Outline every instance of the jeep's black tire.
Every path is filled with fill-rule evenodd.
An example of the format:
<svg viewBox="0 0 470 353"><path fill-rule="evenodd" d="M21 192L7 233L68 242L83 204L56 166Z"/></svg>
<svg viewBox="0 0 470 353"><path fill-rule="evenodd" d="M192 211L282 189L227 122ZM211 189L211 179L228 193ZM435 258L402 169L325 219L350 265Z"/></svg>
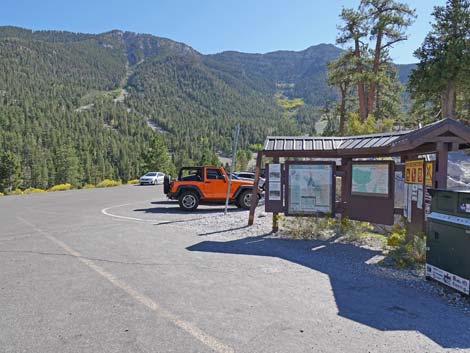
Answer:
<svg viewBox="0 0 470 353"><path fill-rule="evenodd" d="M245 209L245 210L250 209L251 205L252 195L252 190L245 190L238 196L237 205L238 207L238 204L240 208Z"/></svg>
<svg viewBox="0 0 470 353"><path fill-rule="evenodd" d="M195 192L191 191L183 191L179 197L178 199L180 208L186 211L193 211L198 208L199 202L199 198L197 194Z"/></svg>
<svg viewBox="0 0 470 353"><path fill-rule="evenodd" d="M168 194L170 191L170 187L171 177L169 175L165 175L164 178L164 189L163 187L164 191L164 194Z"/></svg>

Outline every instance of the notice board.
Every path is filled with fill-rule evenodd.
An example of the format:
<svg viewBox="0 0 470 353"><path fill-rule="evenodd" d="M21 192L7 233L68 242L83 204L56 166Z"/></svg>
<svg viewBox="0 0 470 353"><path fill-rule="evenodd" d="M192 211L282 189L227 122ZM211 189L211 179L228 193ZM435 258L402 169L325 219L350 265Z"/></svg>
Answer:
<svg viewBox="0 0 470 353"><path fill-rule="evenodd" d="M284 212L285 209L284 204L284 191L285 187L284 182L284 165L278 163L266 164L265 198L265 212Z"/></svg>
<svg viewBox="0 0 470 353"><path fill-rule="evenodd" d="M335 187L335 170L336 164L333 162L297 162L293 161L286 163L286 215L325 215L334 213Z"/></svg>
<svg viewBox="0 0 470 353"><path fill-rule="evenodd" d="M390 192L389 187L390 168L388 163L352 163L352 174L351 193L354 195L381 197L388 197Z"/></svg>
<svg viewBox="0 0 470 353"><path fill-rule="evenodd" d="M345 182L349 191L345 194L346 199L341 201L343 202L344 215L351 219L356 220L388 225L394 224L394 195L395 165L393 161L372 161L353 161L349 162L346 168Z"/></svg>

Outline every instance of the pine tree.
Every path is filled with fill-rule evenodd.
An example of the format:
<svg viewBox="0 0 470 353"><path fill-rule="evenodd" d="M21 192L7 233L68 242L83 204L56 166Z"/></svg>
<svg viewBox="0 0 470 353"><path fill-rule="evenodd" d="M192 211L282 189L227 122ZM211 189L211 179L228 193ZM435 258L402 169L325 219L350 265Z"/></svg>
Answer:
<svg viewBox="0 0 470 353"><path fill-rule="evenodd" d="M426 37L423 44L415 53L420 62L412 73L409 82L409 88L416 103L425 106L433 102L440 101L440 115L444 118L457 118L457 100L459 96L469 102L464 92L468 92L470 85L468 78L470 67L470 0L448 0L445 6L436 6L433 11L434 21L431 32Z"/></svg>
<svg viewBox="0 0 470 353"><path fill-rule="evenodd" d="M70 146L61 146L57 152L55 181L56 184L69 183L76 188L80 183L80 176L79 161L75 153L74 149Z"/></svg>
<svg viewBox="0 0 470 353"><path fill-rule="evenodd" d="M338 88L340 92L340 102L338 107L339 121L339 135L344 137L348 100L350 100L351 91L353 84L357 81L356 76L356 67L353 62L354 53L352 50L348 50L338 59L329 63L328 66L328 82L329 84ZM328 130L332 130L331 122Z"/></svg>
<svg viewBox="0 0 470 353"><path fill-rule="evenodd" d="M399 86L395 71L390 69L392 65L388 50L394 45L407 39L405 31L415 18L415 11L410 9L408 5L392 0L362 0L357 10L351 9L343 9L341 13L342 25L338 27L340 32L336 42L343 45L351 43L346 54L339 60L333 63L330 72L335 72L330 83L341 88L346 77L353 77L356 84L356 91L358 99L358 110L361 121L365 121L368 115L374 115L378 120L393 115L396 111L396 105L390 106L390 103L396 101L400 102L400 89L395 89ZM335 64L337 69L347 71L341 76L335 69ZM339 107L343 112L343 131L344 129L344 107ZM351 76L349 70L354 67L355 72ZM388 99L385 105L380 101L384 98ZM385 111L388 107L392 111Z"/></svg>
<svg viewBox="0 0 470 353"><path fill-rule="evenodd" d="M156 133L153 137L151 141L148 149L144 157L144 167L146 171L158 171L163 172L170 175L175 175L176 173L175 167L170 158L165 142L160 134Z"/></svg>
<svg viewBox="0 0 470 353"><path fill-rule="evenodd" d="M369 83L367 99L367 110L368 114L372 114L376 104L380 104L377 94L377 87L381 82L381 78L384 77L390 79L394 78L383 74L386 70L389 62L388 57L388 50L395 44L408 39L405 31L412 23L416 17L415 10L413 10L406 4L390 0L362 0L361 5L361 10L367 14L368 21L370 25L370 32L371 38L375 40L372 59L371 79Z"/></svg>
<svg viewBox="0 0 470 353"><path fill-rule="evenodd" d="M6 192L10 192L15 189L18 188L21 183L21 170L20 161L18 157L14 154L10 152L5 152L0 155L0 191L5 193Z"/></svg>

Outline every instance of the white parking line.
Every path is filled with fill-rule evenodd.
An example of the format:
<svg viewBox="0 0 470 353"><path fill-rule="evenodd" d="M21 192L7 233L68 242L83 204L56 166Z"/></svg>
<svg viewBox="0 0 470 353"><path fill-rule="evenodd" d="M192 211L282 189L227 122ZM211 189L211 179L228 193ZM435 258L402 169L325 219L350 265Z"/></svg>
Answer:
<svg viewBox="0 0 470 353"><path fill-rule="evenodd" d="M101 210L102 215L103 214L114 218L123 219L134 221L153 222L155 222L155 220L145 219L131 217L116 215L108 212L108 210L115 208L126 206L133 204L135 203L127 203L125 204L117 205L105 208Z"/></svg>
<svg viewBox="0 0 470 353"><path fill-rule="evenodd" d="M165 225L182 228L189 229L193 229L190 227L175 223L186 222L213 217L215 216L206 216L195 218L185 219L167 220L149 219L145 219L125 216L117 215L108 211L115 208L122 207L146 201L140 201L141 202L136 202L117 205L112 206L102 209L101 213L105 215L113 218L127 220L137 222L148 222L153 223L156 225ZM151 201L153 200L146 200Z"/></svg>
<svg viewBox="0 0 470 353"><path fill-rule="evenodd" d="M192 336L214 351L220 353L234 353L234 349L206 333L193 324L178 318L178 317L162 307L150 298L139 292L101 267L91 260L82 256L82 254L73 249L63 242L55 237L43 231L22 217L16 217L21 221L63 249L68 253L110 282L111 284L125 292L135 300L148 308L161 317L166 319Z"/></svg>

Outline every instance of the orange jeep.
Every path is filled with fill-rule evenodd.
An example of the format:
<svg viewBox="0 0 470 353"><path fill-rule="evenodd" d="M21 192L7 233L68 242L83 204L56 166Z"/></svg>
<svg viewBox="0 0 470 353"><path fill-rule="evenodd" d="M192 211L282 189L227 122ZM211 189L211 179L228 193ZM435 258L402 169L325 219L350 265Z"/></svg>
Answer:
<svg viewBox="0 0 470 353"><path fill-rule="evenodd" d="M164 185L164 192L170 200L179 200L180 208L187 211L191 211L196 209L200 203L214 203L221 204L225 203L227 190L229 183L229 177L223 168L212 166L201 166L197 167L183 167L179 172L178 179L171 181L170 176L165 176ZM229 202L240 208L246 209L250 209L253 185L253 181L245 180L240 180L233 177L230 190L229 198Z"/></svg>

